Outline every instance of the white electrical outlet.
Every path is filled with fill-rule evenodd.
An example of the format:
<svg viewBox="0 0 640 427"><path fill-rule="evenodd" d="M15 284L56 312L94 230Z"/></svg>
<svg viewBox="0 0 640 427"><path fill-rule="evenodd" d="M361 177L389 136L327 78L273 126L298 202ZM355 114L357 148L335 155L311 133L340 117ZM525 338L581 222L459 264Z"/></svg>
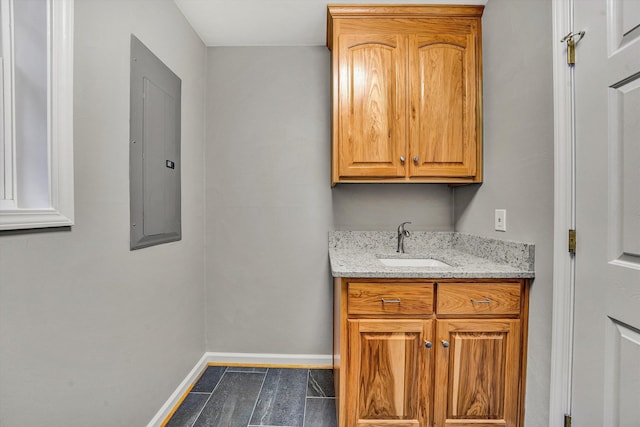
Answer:
<svg viewBox="0 0 640 427"><path fill-rule="evenodd" d="M495 212L495 230L498 231L502 231L506 232L506 209L496 209Z"/></svg>

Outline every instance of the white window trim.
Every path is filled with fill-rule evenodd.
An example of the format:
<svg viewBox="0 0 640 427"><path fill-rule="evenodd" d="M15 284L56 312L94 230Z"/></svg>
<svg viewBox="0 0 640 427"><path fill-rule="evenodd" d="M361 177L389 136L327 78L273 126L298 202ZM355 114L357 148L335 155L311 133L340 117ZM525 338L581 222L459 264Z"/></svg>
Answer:
<svg viewBox="0 0 640 427"><path fill-rule="evenodd" d="M49 70L48 118L49 206L35 209L19 209L15 204L9 207L0 205L0 230L9 230L69 226L74 224L73 161L73 0L47 0L48 8L48 32ZM16 177L15 158L11 160L13 165L12 175ZM9 152L14 156L15 150L6 149L4 153ZM12 180L12 188L15 189L15 180Z"/></svg>

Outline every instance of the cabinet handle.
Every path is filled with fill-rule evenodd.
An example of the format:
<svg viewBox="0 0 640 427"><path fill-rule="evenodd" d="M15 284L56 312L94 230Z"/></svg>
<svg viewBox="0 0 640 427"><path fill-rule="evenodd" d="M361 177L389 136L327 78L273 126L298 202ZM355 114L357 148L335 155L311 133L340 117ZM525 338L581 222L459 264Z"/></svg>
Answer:
<svg viewBox="0 0 640 427"><path fill-rule="evenodd" d="M448 341L444 340L441 341L443 347L446 348L448 348L450 344L449 343Z"/></svg>
<svg viewBox="0 0 640 427"><path fill-rule="evenodd" d="M382 298L381 301L383 304L388 303L395 303L399 304L401 301L401 299L400 298L394 299L388 299Z"/></svg>
<svg viewBox="0 0 640 427"><path fill-rule="evenodd" d="M492 300L488 298L483 299L481 300L472 298L471 300L470 298L471 303L476 304L474 303L484 304L488 304L492 302Z"/></svg>
<svg viewBox="0 0 640 427"><path fill-rule="evenodd" d="M414 156L413 160L414 162L414 163L418 164L419 162L419 158L418 156Z"/></svg>
<svg viewBox="0 0 640 427"><path fill-rule="evenodd" d="M432 347L432 343L429 341L425 340L424 344L427 349L433 348Z"/></svg>
<svg viewBox="0 0 640 427"><path fill-rule="evenodd" d="M406 159L405 158L404 156L400 156L400 160L402 164L404 164Z"/></svg>

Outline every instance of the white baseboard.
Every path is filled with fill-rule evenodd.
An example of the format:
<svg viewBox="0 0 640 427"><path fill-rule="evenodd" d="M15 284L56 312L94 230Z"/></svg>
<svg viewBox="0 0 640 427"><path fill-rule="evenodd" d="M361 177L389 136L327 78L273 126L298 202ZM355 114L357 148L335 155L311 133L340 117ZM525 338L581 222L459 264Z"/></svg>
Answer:
<svg viewBox="0 0 640 427"><path fill-rule="evenodd" d="M209 352L204 354L207 358L207 363L221 364L228 363L232 364L261 365L276 365L291 366L312 367L332 367L332 355L326 355L287 354L269 354L247 353L227 353Z"/></svg>
<svg viewBox="0 0 640 427"><path fill-rule="evenodd" d="M161 425L163 421L167 418L173 409L177 406L179 401L189 389L199 378L207 367L208 366L207 353L205 353L196 364L186 377L172 394L148 424L147 427L157 427Z"/></svg>
<svg viewBox="0 0 640 427"><path fill-rule="evenodd" d="M233 353L206 352L197 363L148 424L147 427L159 427L169 415L173 409L177 406L181 399L198 379L210 364L219 364L246 365L279 366L322 367L332 367L332 355L282 354Z"/></svg>

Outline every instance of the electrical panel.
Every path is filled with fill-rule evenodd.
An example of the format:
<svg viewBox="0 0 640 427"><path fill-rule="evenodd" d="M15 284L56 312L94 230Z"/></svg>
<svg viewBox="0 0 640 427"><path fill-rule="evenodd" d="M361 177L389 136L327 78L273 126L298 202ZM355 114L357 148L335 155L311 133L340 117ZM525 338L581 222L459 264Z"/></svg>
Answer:
<svg viewBox="0 0 640 427"><path fill-rule="evenodd" d="M181 239L181 164L180 160L181 106L181 80L133 34L131 40L130 129L130 249L133 250Z"/></svg>

